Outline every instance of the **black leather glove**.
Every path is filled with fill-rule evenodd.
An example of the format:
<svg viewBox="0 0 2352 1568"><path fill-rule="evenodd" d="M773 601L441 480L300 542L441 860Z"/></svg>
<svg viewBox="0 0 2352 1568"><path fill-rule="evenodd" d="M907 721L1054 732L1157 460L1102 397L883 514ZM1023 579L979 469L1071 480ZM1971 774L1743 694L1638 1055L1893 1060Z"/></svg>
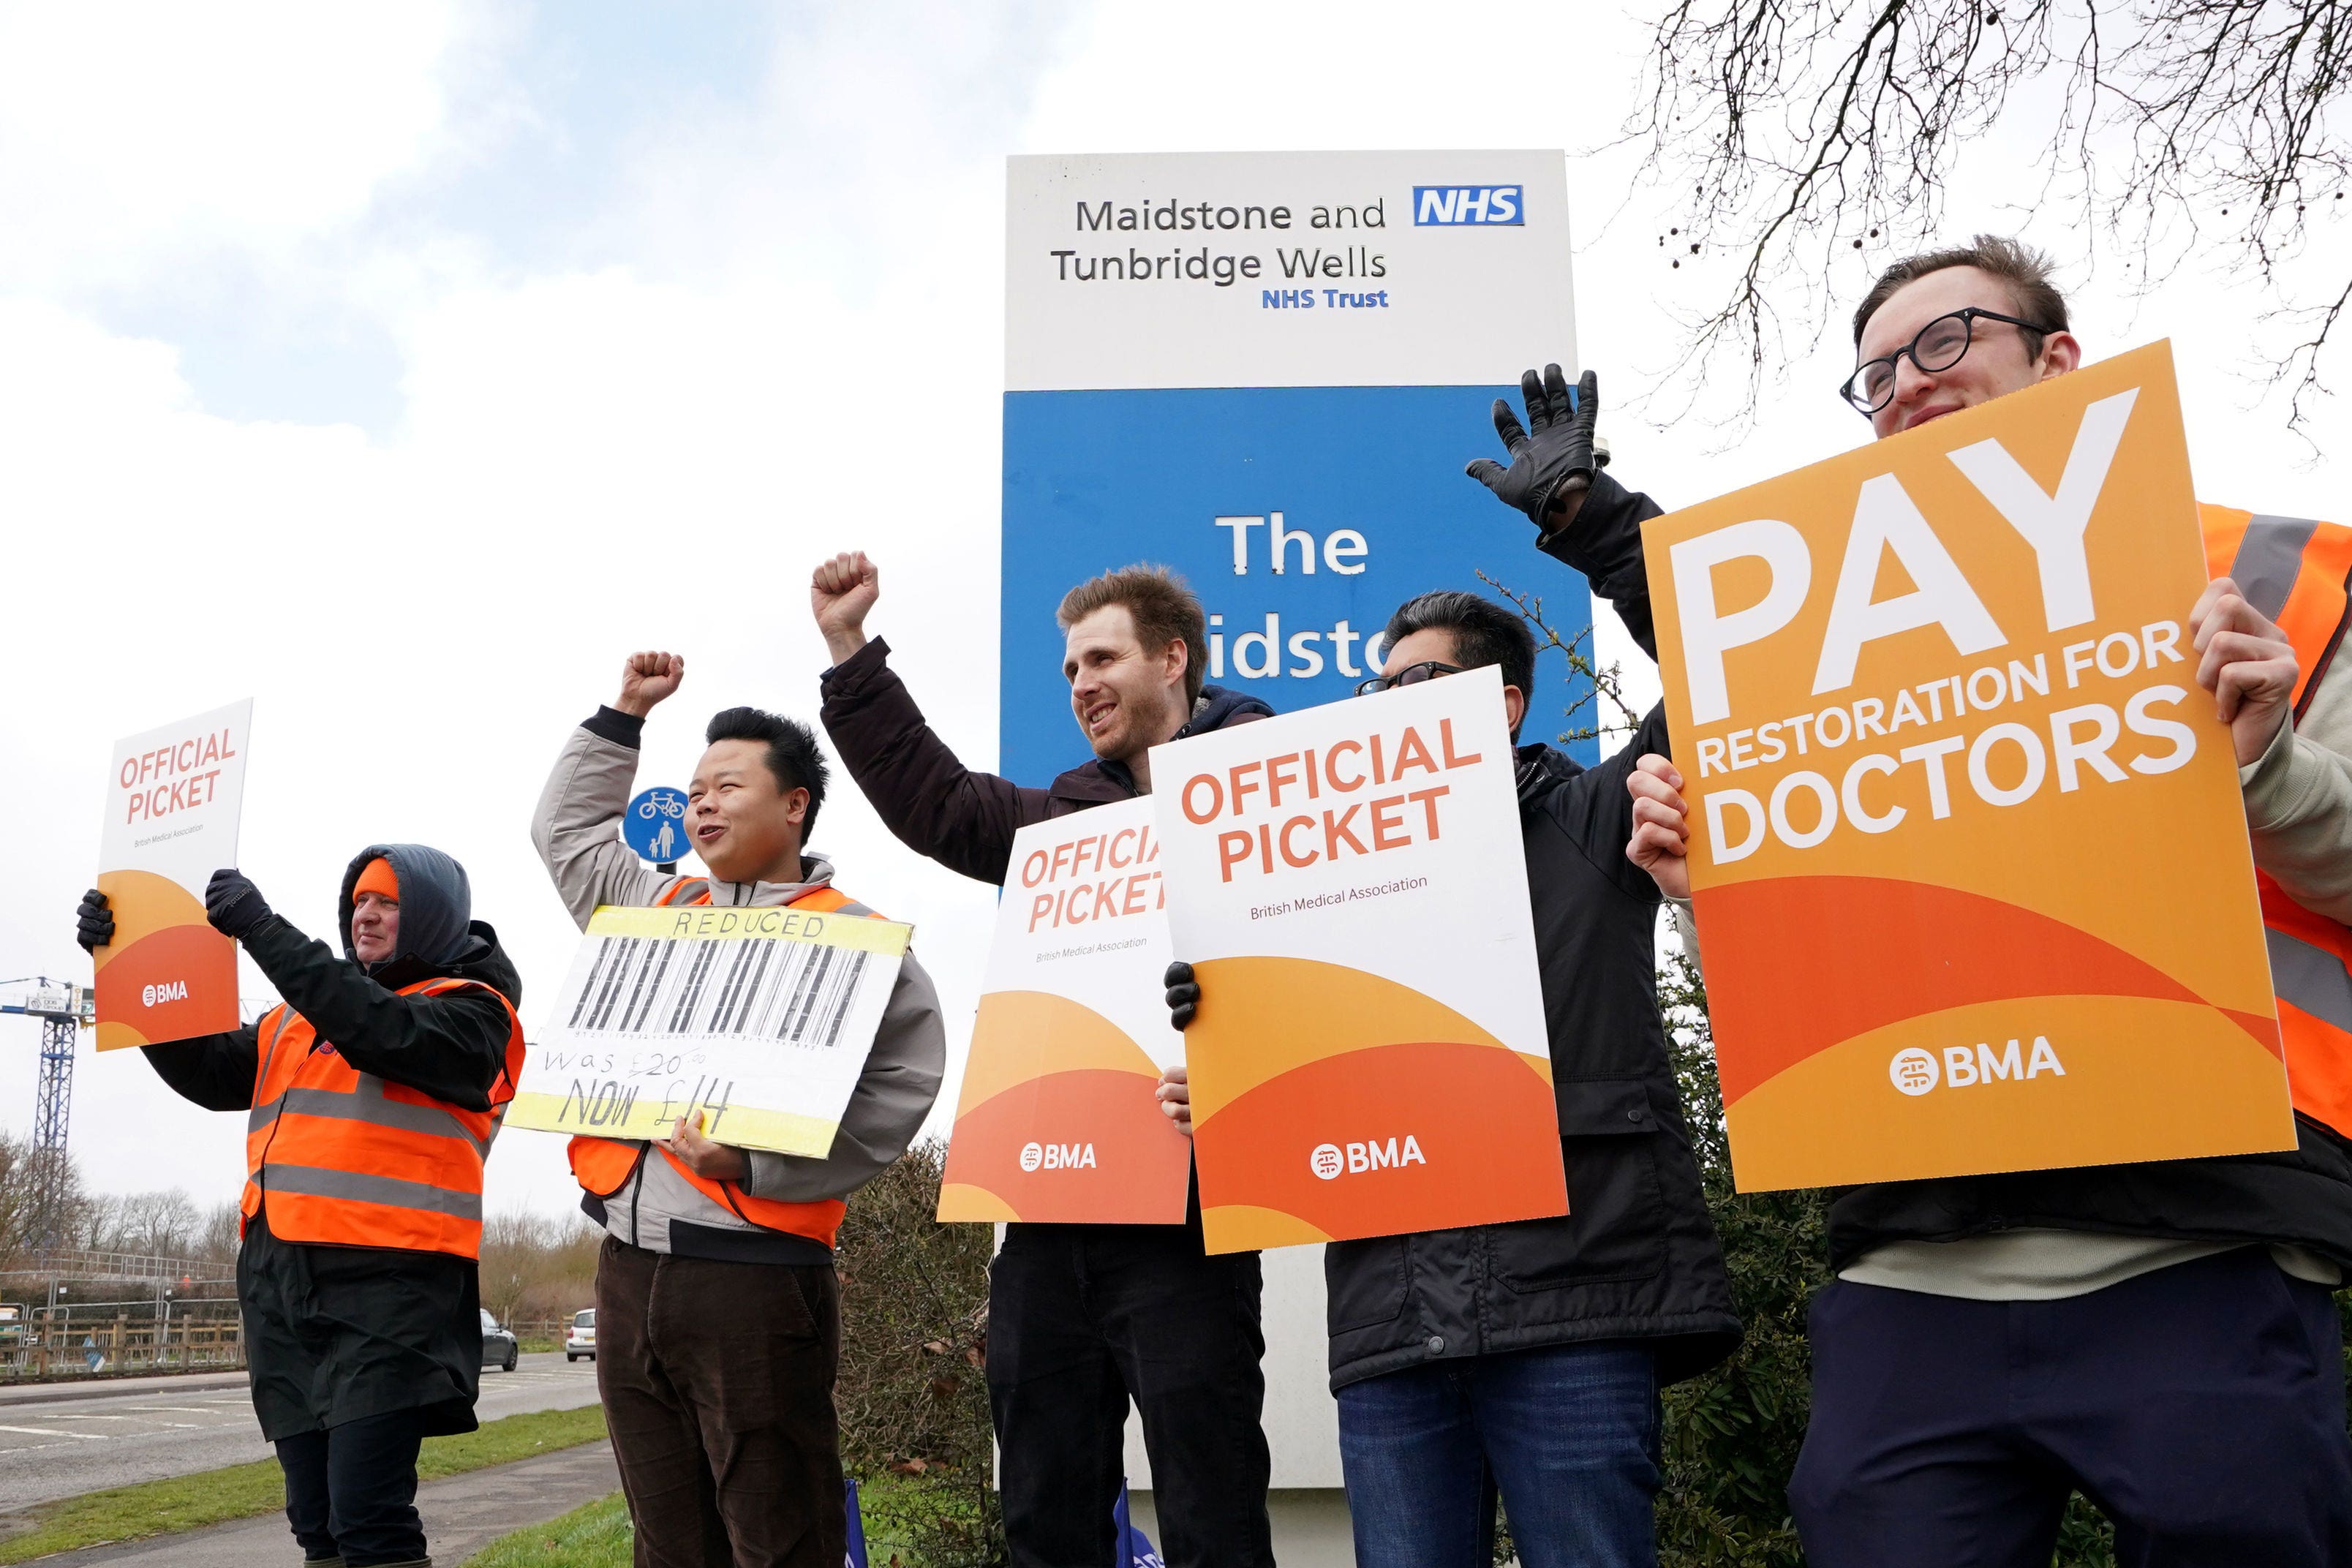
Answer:
<svg viewBox="0 0 2352 1568"><path fill-rule="evenodd" d="M1521 385L1528 414L1525 429L1505 399L1495 401L1493 422L1511 460L1507 468L1485 458L1469 462L1465 472L1488 487L1499 500L1527 514L1542 531L1552 528L1548 516L1563 482L1580 475L1589 480L1595 468L1594 428L1599 408L1596 374L1588 370L1580 377L1572 404L1560 367L1550 363L1540 375L1532 369L1523 374Z"/></svg>
<svg viewBox="0 0 2352 1568"><path fill-rule="evenodd" d="M77 942L88 952L94 952L97 948L110 944L115 934L115 922L108 896L92 888L83 895L77 910L78 920Z"/></svg>
<svg viewBox="0 0 2352 1568"><path fill-rule="evenodd" d="M1188 1028L1196 1013L1201 993L1192 967L1187 963L1178 960L1169 965L1163 976L1166 1002L1171 1011L1171 1023L1179 1030Z"/></svg>
<svg viewBox="0 0 2352 1568"><path fill-rule="evenodd" d="M205 903L208 921L215 929L234 939L241 940L272 913L257 887L236 869L224 868L215 871L206 888Z"/></svg>

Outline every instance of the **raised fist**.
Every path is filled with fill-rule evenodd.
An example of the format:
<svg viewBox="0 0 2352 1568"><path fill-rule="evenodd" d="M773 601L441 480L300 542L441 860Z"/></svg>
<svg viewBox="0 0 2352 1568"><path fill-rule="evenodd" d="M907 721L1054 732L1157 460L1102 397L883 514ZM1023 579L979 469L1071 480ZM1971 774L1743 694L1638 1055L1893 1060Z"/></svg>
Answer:
<svg viewBox="0 0 2352 1568"><path fill-rule="evenodd" d="M835 664L840 664L866 643L863 623L878 598L878 567L862 552L842 552L819 564L812 574L811 610Z"/></svg>
<svg viewBox="0 0 2352 1568"><path fill-rule="evenodd" d="M683 679L686 665L682 656L662 651L641 651L631 655L625 662L620 696L614 705L617 710L641 718L677 690Z"/></svg>

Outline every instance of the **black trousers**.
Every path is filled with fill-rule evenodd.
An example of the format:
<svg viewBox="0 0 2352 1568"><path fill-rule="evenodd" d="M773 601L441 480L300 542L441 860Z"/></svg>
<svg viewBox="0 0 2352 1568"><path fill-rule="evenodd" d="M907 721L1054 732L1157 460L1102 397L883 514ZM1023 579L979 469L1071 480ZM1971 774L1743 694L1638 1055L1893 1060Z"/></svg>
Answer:
<svg viewBox="0 0 2352 1568"><path fill-rule="evenodd" d="M348 1568L415 1562L426 1556L426 1538L414 1504L418 1484L416 1468L423 1434L416 1412L404 1409L279 1438L275 1445L285 1477L288 1521L307 1561L341 1557Z"/></svg>
<svg viewBox="0 0 2352 1568"><path fill-rule="evenodd" d="M1113 1510L1122 1479L1123 1428L1130 1397L1141 1415L1165 1561L1172 1568L1257 1568L1273 1563L1265 1498L1271 1460L1260 1422L1264 1397L1260 1259L1255 1253L1207 1257L1197 1223L1184 1226L1012 1225L992 1267L986 1369L998 1447L1001 1494L1012 1560L1017 1568L1107 1568L1116 1561Z"/></svg>
<svg viewBox="0 0 2352 1568"><path fill-rule="evenodd" d="M606 1237L596 1275L599 1390L635 1530L635 1568L838 1568L846 1555L846 1518L834 1394L839 1347L838 1282L831 1266L744 1263L657 1254Z"/></svg>
<svg viewBox="0 0 2352 1568"><path fill-rule="evenodd" d="M2263 1248L2247 1247L2149 1273L2084 1296L2047 1301L1975 1301L1838 1281L1815 1297L1811 1323L1814 1388L1811 1422L1789 1491L1794 1519L1812 1568L2047 1568L2067 1496L2078 1488L2116 1522L2117 1561L2126 1568L2334 1568L2352 1563L2352 1443L2347 1443L2341 1334L2330 1291L2284 1274Z"/></svg>

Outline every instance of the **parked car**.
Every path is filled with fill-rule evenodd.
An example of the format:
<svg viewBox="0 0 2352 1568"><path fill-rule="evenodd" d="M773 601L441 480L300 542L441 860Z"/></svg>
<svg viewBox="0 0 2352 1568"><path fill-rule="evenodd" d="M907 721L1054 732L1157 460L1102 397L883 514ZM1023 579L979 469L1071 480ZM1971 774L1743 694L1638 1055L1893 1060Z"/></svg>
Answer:
<svg viewBox="0 0 2352 1568"><path fill-rule="evenodd" d="M513 1372L517 1368L519 1357L519 1339L510 1330L499 1324L492 1313L486 1309L480 1310L482 1342L482 1367L496 1366L503 1371Z"/></svg>
<svg viewBox="0 0 2352 1568"><path fill-rule="evenodd" d="M592 1308L575 1313L565 1342L565 1351L568 1362L575 1362L583 1356L593 1362L596 1357L595 1310Z"/></svg>
<svg viewBox="0 0 2352 1568"><path fill-rule="evenodd" d="M14 1347L28 1342L27 1329L24 1307L13 1304L0 1304L0 1346Z"/></svg>

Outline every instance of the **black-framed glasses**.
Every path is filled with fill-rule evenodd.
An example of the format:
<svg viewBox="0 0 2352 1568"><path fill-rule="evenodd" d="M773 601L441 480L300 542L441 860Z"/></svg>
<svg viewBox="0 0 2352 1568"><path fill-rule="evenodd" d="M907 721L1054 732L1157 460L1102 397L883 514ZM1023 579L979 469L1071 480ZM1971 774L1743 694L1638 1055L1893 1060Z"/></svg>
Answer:
<svg viewBox="0 0 2352 1568"><path fill-rule="evenodd" d="M1416 684L1443 676L1464 672L1461 668L1435 660L1428 660L1406 667L1392 677L1377 675L1360 683L1356 689L1356 695L1366 695L1397 687Z"/></svg>
<svg viewBox="0 0 2352 1568"><path fill-rule="evenodd" d="M1936 318L1926 324L1906 346L1887 356L1864 363L1840 386L1840 396L1865 416L1876 413L1891 401L1897 380L1898 361L1907 356L1922 373L1937 373L1950 369L1964 358L1972 342L1974 321L1980 319L2007 323L2042 337L2055 329L1981 308L1969 307Z"/></svg>

